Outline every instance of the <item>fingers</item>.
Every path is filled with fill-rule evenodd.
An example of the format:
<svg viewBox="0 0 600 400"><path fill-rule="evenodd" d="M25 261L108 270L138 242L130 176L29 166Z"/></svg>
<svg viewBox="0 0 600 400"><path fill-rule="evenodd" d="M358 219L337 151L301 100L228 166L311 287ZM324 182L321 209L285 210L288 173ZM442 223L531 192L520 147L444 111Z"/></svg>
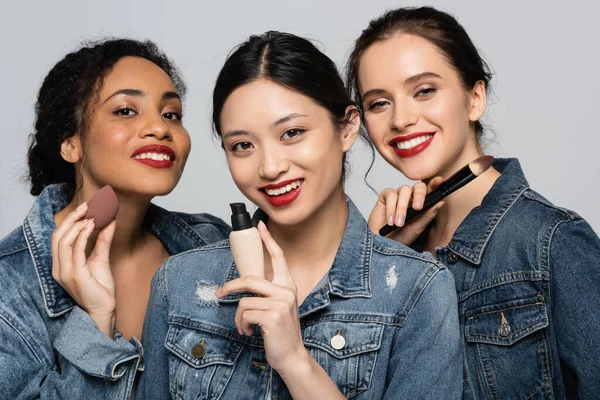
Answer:
<svg viewBox="0 0 600 400"><path fill-rule="evenodd" d="M389 237L408 246L410 246L422 233L435 218L440 210L444 205L444 201L440 201L438 204L427 210L421 215L412 220L405 225L403 229L394 231Z"/></svg>
<svg viewBox="0 0 600 400"><path fill-rule="evenodd" d="M59 283L70 281L73 275L72 273L74 258L74 254L73 256L75 242L84 229L89 229L93 223L90 219L87 221L79 221L73 224L69 230L58 240L57 247L57 266L52 266L59 269L57 272Z"/></svg>
<svg viewBox="0 0 600 400"><path fill-rule="evenodd" d="M422 209L426 196L428 192L428 186L423 182L418 182L413 186L412 195L413 195L412 202L412 208L416 210Z"/></svg>
<svg viewBox="0 0 600 400"><path fill-rule="evenodd" d="M399 227L403 226L408 208L412 198L413 190L414 189L409 186L404 185L398 189L398 198L396 206L394 212L395 212L394 219L394 224Z"/></svg>
<svg viewBox="0 0 600 400"><path fill-rule="evenodd" d="M101 230L96 240L96 243L93 251L91 255L90 254L90 259L97 260L109 263L110 250L116 227L116 220L114 220Z"/></svg>
<svg viewBox="0 0 600 400"><path fill-rule="evenodd" d="M279 285L295 289L295 284L288 269L286 260L282 249L278 245L272 237L265 224L261 220L257 227L263 242L271 258L273 271L273 283Z"/></svg>
<svg viewBox="0 0 600 400"><path fill-rule="evenodd" d="M382 202L385 206L385 218L387 225L394 225L395 221L396 206L398 201L398 190L389 188L386 188L381 192L379 197L378 202Z"/></svg>
<svg viewBox="0 0 600 400"><path fill-rule="evenodd" d="M270 304L271 300L270 299L255 297L245 297L239 301L238 307L236 311L235 320L236 327L238 328L238 332L241 336L245 334L249 336L253 334L252 322L249 322L247 319L243 318L244 313L250 310L255 310L264 311L269 309Z"/></svg>
<svg viewBox="0 0 600 400"><path fill-rule="evenodd" d="M216 291L215 294L219 299L233 293L247 291L263 296L276 296L281 290L288 289L275 284L265 279L252 275L246 275L246 276L226 282L223 286Z"/></svg>
<svg viewBox="0 0 600 400"><path fill-rule="evenodd" d="M76 210L69 213L65 219L57 229L53 232L51 245L52 255L52 274L54 279L60 282L60 277L59 246L59 242L64 236L73 226L78 221L84 217L87 211L87 203L84 202L78 206Z"/></svg>
<svg viewBox="0 0 600 400"><path fill-rule="evenodd" d="M74 273L81 269L85 266L87 261L86 252L87 245L89 237L93 231L95 225L93 219L83 222L83 228L79 234L73 247L72 253L73 267Z"/></svg>
<svg viewBox="0 0 600 400"><path fill-rule="evenodd" d="M444 182L444 178L439 176L434 178L433 178L428 182L427 187L427 193L429 193L435 189L439 186Z"/></svg>

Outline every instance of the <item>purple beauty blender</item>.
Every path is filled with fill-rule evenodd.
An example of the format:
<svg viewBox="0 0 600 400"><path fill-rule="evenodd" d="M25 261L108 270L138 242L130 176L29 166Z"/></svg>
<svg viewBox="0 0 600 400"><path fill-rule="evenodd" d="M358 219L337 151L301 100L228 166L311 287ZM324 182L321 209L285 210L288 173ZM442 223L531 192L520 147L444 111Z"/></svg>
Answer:
<svg viewBox="0 0 600 400"><path fill-rule="evenodd" d="M97 192L88 202L88 210L85 218L89 219L94 218L95 230L100 230L107 226L112 220L114 220L119 209L119 204L115 193L109 185L106 185Z"/></svg>

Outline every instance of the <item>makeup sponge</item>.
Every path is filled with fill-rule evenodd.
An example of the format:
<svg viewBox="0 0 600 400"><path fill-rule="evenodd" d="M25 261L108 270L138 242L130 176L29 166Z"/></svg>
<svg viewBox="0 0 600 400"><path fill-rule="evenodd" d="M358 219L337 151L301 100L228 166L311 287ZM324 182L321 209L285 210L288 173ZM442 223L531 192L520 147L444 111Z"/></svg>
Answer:
<svg viewBox="0 0 600 400"><path fill-rule="evenodd" d="M88 202L88 210L85 218L89 219L94 218L95 230L100 230L107 226L116 216L119 209L119 204L115 193L109 185L106 185L97 192Z"/></svg>

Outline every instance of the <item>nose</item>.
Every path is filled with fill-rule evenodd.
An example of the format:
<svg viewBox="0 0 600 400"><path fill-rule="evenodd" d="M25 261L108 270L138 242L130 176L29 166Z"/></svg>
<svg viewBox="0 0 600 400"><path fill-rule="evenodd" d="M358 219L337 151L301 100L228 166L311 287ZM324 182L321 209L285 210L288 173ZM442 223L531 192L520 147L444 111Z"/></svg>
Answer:
<svg viewBox="0 0 600 400"><path fill-rule="evenodd" d="M171 140L172 138L170 128L167 122L160 113L151 113L144 118L144 124L140 132L140 137L153 137L159 140Z"/></svg>
<svg viewBox="0 0 600 400"><path fill-rule="evenodd" d="M290 167L290 163L279 145L269 146L263 147L261 163L259 169L259 173L262 178L269 180L274 180L282 174L288 171Z"/></svg>
<svg viewBox="0 0 600 400"><path fill-rule="evenodd" d="M414 106L409 100L404 102L397 102L394 104L393 113L390 118L390 128L401 131L406 129L415 124L418 120L418 116Z"/></svg>

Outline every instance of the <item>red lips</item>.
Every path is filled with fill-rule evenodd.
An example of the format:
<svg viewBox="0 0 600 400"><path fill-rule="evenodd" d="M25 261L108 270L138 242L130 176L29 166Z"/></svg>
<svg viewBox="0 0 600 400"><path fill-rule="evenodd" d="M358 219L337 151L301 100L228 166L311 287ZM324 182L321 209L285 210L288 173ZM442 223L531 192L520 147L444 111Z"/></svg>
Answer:
<svg viewBox="0 0 600 400"><path fill-rule="evenodd" d="M175 152L170 148L166 146L162 145L148 145L137 149L131 156L134 160L148 166L156 168L168 168L172 166L174 161L176 158ZM142 155L146 153L151 153L159 155L159 159L147 158L136 158L134 157ZM160 159L163 154L169 157L169 159Z"/></svg>
<svg viewBox="0 0 600 400"><path fill-rule="evenodd" d="M268 202L273 206L278 207L285 206L290 204L296 200L300 194L302 189L302 184L294 189L281 195L277 195L271 196L266 193L266 189L279 189L299 180L304 181L300 179L290 179L279 183L266 185L260 188Z"/></svg>
<svg viewBox="0 0 600 400"><path fill-rule="evenodd" d="M408 134L396 137L389 142L389 144L397 155L402 158L406 158L417 155L427 149L432 142L435 136L435 132L416 132L414 133ZM402 149L398 148L396 144L400 142L406 142L416 138L426 136L428 136L431 135L431 137L425 141L413 147L406 149Z"/></svg>

